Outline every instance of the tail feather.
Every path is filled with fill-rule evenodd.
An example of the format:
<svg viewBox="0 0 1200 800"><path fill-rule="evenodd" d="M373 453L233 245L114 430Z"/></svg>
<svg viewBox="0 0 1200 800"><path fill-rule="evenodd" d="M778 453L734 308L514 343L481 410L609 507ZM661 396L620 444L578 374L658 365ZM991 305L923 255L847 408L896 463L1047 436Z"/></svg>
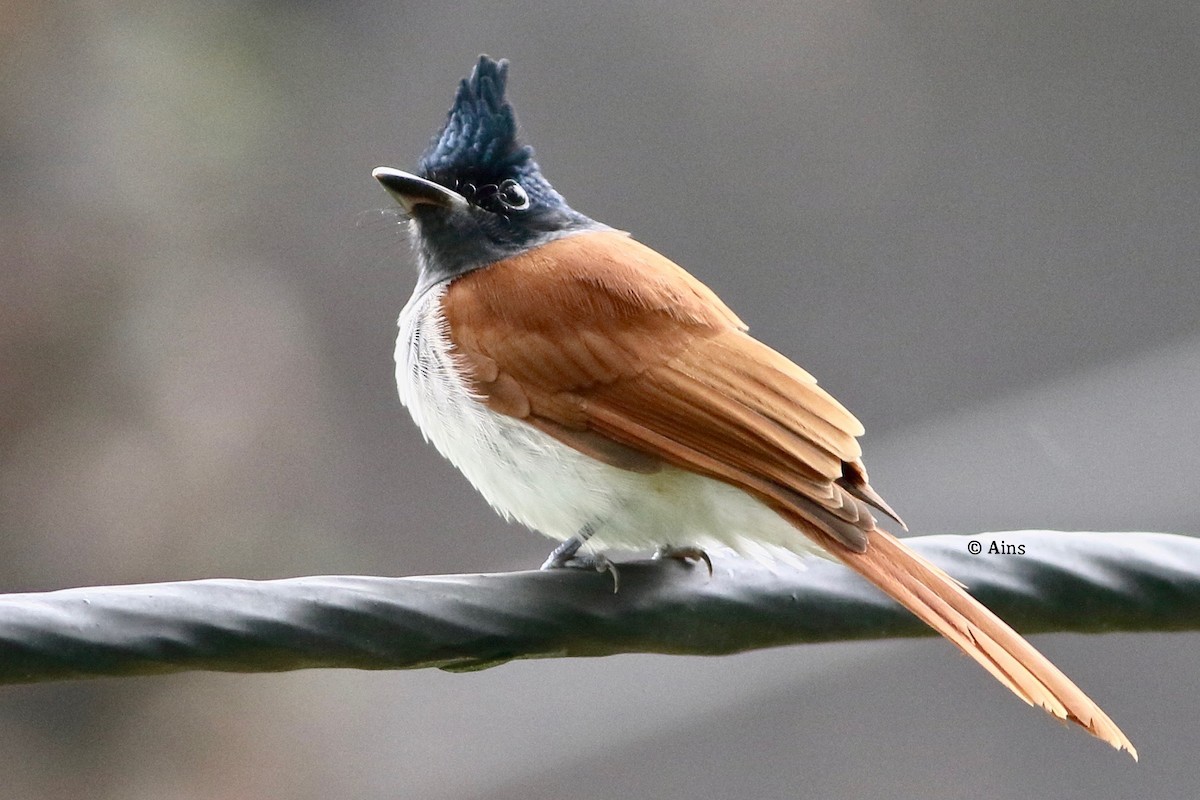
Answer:
<svg viewBox="0 0 1200 800"><path fill-rule="evenodd" d="M887 532L877 528L870 533L870 546L863 552L855 552L796 516L789 515L797 526L819 542L829 552L892 597L975 660L1027 704L1039 706L1056 717L1074 722L1116 749L1127 751L1137 761L1137 750L1115 723L1085 694L1070 679L1007 624L971 596L950 575L917 554Z"/></svg>

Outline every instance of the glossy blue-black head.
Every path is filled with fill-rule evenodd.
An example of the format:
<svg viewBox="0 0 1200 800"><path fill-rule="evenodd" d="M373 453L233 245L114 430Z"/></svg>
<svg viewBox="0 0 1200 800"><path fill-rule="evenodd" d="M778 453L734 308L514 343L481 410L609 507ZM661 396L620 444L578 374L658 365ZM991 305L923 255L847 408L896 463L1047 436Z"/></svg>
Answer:
<svg viewBox="0 0 1200 800"><path fill-rule="evenodd" d="M570 208L542 175L531 148L520 141L514 109L506 97L508 62L481 56L470 77L462 81L443 127L420 158L417 176L387 167L377 168L373 174L410 215L424 285L476 269L574 232L602 227Z"/></svg>

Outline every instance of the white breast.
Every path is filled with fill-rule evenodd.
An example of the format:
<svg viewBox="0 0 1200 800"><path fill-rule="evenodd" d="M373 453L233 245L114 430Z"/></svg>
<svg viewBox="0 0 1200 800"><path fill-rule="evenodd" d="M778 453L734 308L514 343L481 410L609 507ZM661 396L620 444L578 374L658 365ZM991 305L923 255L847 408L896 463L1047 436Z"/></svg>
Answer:
<svg viewBox="0 0 1200 800"><path fill-rule="evenodd" d="M446 283L412 297L401 313L395 357L400 398L428 440L468 478L498 512L554 539L565 540L589 526L595 531L588 545L594 549L648 549L667 544L712 547L728 546L753 557L772 557L776 547L796 553L814 552L809 540L755 499L726 484L670 467L649 475L620 470L582 454L517 419L494 413L471 394L455 363L441 308Z"/></svg>

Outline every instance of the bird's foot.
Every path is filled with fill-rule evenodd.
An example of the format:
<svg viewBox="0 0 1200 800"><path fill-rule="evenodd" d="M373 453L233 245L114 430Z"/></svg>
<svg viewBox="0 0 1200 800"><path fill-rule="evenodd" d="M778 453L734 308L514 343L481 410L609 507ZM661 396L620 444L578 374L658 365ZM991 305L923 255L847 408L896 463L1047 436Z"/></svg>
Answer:
<svg viewBox="0 0 1200 800"><path fill-rule="evenodd" d="M584 542L577 537L565 541L556 548L541 566L541 570L547 570L567 568L574 569L592 569L601 573L606 572L611 575L613 582L613 594L617 593L619 589L619 575L616 565L603 554L581 554L577 553Z"/></svg>
<svg viewBox="0 0 1200 800"><path fill-rule="evenodd" d="M653 557L656 561L667 558L688 562L702 562L706 565L710 579L713 575L713 567L711 559L707 553L701 548L693 546L683 546L665 545L657 548Z"/></svg>
<svg viewBox="0 0 1200 800"><path fill-rule="evenodd" d="M541 570L547 570L566 567L568 563L573 560L584 542L583 538L576 536L564 541L556 547L541 566Z"/></svg>

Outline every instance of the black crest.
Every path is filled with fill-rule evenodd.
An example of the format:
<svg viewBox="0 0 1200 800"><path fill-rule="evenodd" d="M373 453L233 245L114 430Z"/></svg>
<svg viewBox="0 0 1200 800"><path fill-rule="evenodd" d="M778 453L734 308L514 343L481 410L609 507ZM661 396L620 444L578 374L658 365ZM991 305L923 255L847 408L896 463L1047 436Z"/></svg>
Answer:
<svg viewBox="0 0 1200 800"><path fill-rule="evenodd" d="M452 187L455 182L488 183L500 177L537 176L538 168L534 161L532 148L519 144L515 112L505 96L508 62L482 55L469 77L461 82L445 124L420 159L419 169L424 177Z"/></svg>

